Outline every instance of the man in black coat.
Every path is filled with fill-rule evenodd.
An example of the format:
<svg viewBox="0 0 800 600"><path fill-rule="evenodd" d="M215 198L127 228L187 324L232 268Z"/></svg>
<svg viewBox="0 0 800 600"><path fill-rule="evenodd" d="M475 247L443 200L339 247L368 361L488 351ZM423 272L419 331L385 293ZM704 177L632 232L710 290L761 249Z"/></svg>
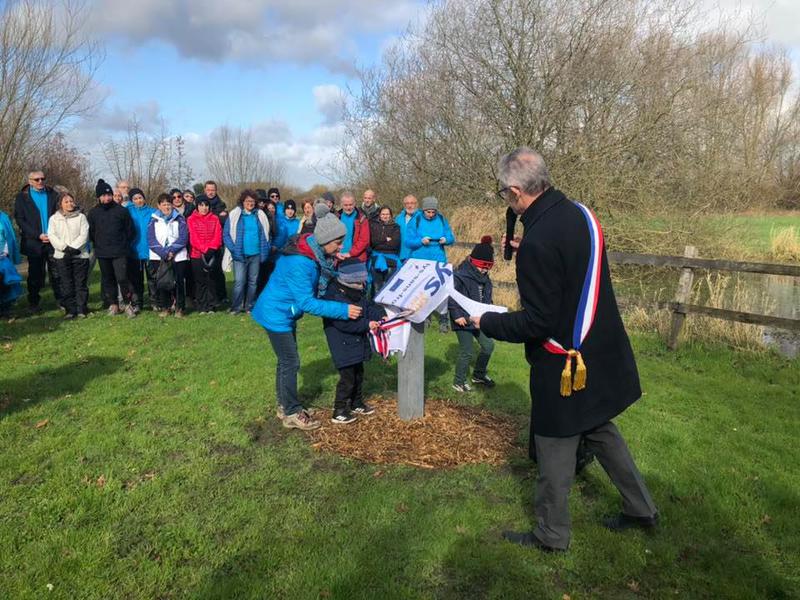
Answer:
<svg viewBox="0 0 800 600"><path fill-rule="evenodd" d="M590 228L590 214L550 185L549 174L541 156L528 148L521 148L502 158L499 164L500 193L523 222L524 232L516 256L516 276L523 310L507 313L488 313L471 319L487 336L500 340L525 344L525 355L531 367L530 388L532 399L532 440L537 454L539 470L535 501L537 527L530 533L504 532L506 540L547 550L566 550L571 536L567 497L574 477L577 447L582 438L595 455L623 497L623 512L604 524L615 531L635 527L651 528L657 524L657 510L621 434L611 421L642 395L633 352L618 311L603 245L593 245L593 240L602 240L602 232ZM573 341L576 322L585 322L582 295L596 309L591 327L577 344ZM554 353L543 346L548 339L557 342L572 356ZM588 275L593 246L598 259L595 279ZM583 292L589 281L595 281L597 295Z"/></svg>
<svg viewBox="0 0 800 600"><path fill-rule="evenodd" d="M87 217L89 224L90 237L101 272L101 291L104 305L111 316L124 312L131 318L136 316L135 306L137 301L134 289L128 277L127 264L131 246L136 237L136 231L130 211L113 201L113 193L109 184L100 178L96 186L96 195L100 203L90 210ZM127 306L123 309L118 305L118 287Z"/></svg>
<svg viewBox="0 0 800 600"><path fill-rule="evenodd" d="M14 216L21 233L21 253L27 257L28 265L27 285L29 306L32 312L39 312L40 292L45 282L45 272L49 271L50 282L56 299L59 304L61 298L59 277L53 255L54 250L47 237L47 226L49 219L58 209L58 193L50 187L45 185L45 175L40 171L34 171L28 174L28 184L23 187L16 197L14 208Z"/></svg>

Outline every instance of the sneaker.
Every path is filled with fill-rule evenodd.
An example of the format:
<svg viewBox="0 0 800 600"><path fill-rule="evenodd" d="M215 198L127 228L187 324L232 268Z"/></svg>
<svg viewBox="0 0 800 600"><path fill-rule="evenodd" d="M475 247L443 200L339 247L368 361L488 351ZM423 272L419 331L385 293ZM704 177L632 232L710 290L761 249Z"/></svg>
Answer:
<svg viewBox="0 0 800 600"><path fill-rule="evenodd" d="M170 315L170 311L167 309L163 310L162 309L159 313L159 317L161 318L165 318L169 316Z"/></svg>
<svg viewBox="0 0 800 600"><path fill-rule="evenodd" d="M303 430L313 430L320 427L321 423L310 416L306 410L301 410L294 414L285 416L282 422L283 426L287 428L297 428Z"/></svg>
<svg viewBox="0 0 800 600"><path fill-rule="evenodd" d="M41 306L37 305L29 305L28 309L31 314L38 314L42 312Z"/></svg>
<svg viewBox="0 0 800 600"><path fill-rule="evenodd" d="M88 315L87 313L79 313L77 316L78 319L86 319Z"/></svg>
<svg viewBox="0 0 800 600"><path fill-rule="evenodd" d="M357 420L357 418L352 412L345 408L346 409L336 409L333 413L331 420L332 423L337 424L348 424L353 422Z"/></svg>
<svg viewBox="0 0 800 600"><path fill-rule="evenodd" d="M67 313L63 316L64 320L71 320L75 318L76 316L76 315L71 313Z"/></svg>
<svg viewBox="0 0 800 600"><path fill-rule="evenodd" d="M286 416L283 407L279 404L278 403L276 410L276 416L279 420L283 421L284 420Z"/></svg>
<svg viewBox="0 0 800 600"><path fill-rule="evenodd" d="M354 405L351 411L360 415L369 415L375 412L375 408L363 402Z"/></svg>
<svg viewBox="0 0 800 600"><path fill-rule="evenodd" d="M109 306L107 313L110 316L115 316L121 314L122 311L120 309L118 305L114 304L113 304Z"/></svg>
<svg viewBox="0 0 800 600"><path fill-rule="evenodd" d="M441 334L445 334L449 333L450 329L448 324L446 322L442 322L439 326L439 333Z"/></svg>
<svg viewBox="0 0 800 600"><path fill-rule="evenodd" d="M489 388L495 387L495 383L488 375L478 376L473 376L470 381L475 384L483 385Z"/></svg>
<svg viewBox="0 0 800 600"><path fill-rule="evenodd" d="M453 383L452 388L458 392L463 393L464 393L472 391L472 390L471 386L467 383L462 383L464 384L454 384Z"/></svg>
<svg viewBox="0 0 800 600"><path fill-rule="evenodd" d="M124 310L124 312L128 318L135 318L138 314L134 307L130 305L129 303Z"/></svg>

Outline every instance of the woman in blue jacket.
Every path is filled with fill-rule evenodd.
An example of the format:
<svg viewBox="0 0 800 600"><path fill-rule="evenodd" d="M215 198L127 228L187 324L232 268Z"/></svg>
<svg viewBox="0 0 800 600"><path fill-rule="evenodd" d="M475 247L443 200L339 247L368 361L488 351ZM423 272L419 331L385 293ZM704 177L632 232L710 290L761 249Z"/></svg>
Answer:
<svg viewBox="0 0 800 600"><path fill-rule="evenodd" d="M130 204L126 207L133 220L136 236L131 245L131 250L128 260L128 274L136 295L136 303L133 309L138 312L143 308L144 288L144 280L147 279L148 295L151 305L155 308L157 303L155 289L155 273L150 266L150 250L147 237L148 229L152 215L155 209L147 205L143 191L138 188L132 188L129 192Z"/></svg>
<svg viewBox="0 0 800 600"><path fill-rule="evenodd" d="M422 199L422 213L416 213L409 222L405 230L406 239L404 243L410 250L409 258L414 258L432 260L439 262L447 262L445 247L454 243L455 239L448 222L438 211L438 200L433 196Z"/></svg>
<svg viewBox="0 0 800 600"><path fill-rule="evenodd" d="M341 250L342 242L346 233L344 225L324 207L319 206L317 215L318 219L313 234L305 234L296 238L287 245L252 312L253 319L266 329L272 347L277 357L276 378L277 415L284 427L307 430L319 427L320 423L312 418L299 402L297 394L297 375L300 365L296 339L296 322L307 312L322 317L337 319L357 319L362 313L360 306L318 299L326 292L328 284L335 275L333 268L333 256Z"/></svg>

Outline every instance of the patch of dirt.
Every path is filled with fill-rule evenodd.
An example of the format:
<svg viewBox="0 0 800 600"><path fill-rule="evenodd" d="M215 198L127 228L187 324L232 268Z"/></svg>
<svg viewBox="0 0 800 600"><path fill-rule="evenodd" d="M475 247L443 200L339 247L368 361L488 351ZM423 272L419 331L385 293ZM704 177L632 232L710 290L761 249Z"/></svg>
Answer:
<svg viewBox="0 0 800 600"><path fill-rule="evenodd" d="M511 456L519 453L519 448L514 445L517 435L517 425L510 419L498 416L482 409L457 405L440 400L426 400L424 418L404 422L398 417L396 400L382 397L372 397L367 401L377 409L373 415L360 416L356 422L348 425L335 425L330 422L330 410L315 410L312 414L323 423L320 428L308 433L314 448L321 452L330 452L370 463L387 464L403 464L427 469L450 468L468 464L504 464Z"/></svg>

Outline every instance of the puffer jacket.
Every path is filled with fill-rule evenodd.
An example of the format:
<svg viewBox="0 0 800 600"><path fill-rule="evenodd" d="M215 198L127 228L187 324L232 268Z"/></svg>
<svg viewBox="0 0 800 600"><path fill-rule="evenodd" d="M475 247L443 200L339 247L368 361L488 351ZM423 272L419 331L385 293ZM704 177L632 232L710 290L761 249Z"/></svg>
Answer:
<svg viewBox="0 0 800 600"><path fill-rule="evenodd" d="M414 258L446 262L447 260L445 246L454 244L455 238L445 217L438 213L431 219L427 219L422 212L418 211L409 222L405 231L406 235L405 243L410 249L409 258ZM430 238L430 242L427 246L422 244L422 238ZM445 238L445 243L440 245L439 238Z"/></svg>
<svg viewBox="0 0 800 600"><path fill-rule="evenodd" d="M209 211L205 216L196 211L191 214L187 220L187 224L189 236L190 252L190 258L201 258L202 255L209 250L216 250L220 248L222 244L222 227L218 217Z"/></svg>
<svg viewBox="0 0 800 600"><path fill-rule="evenodd" d="M89 224L85 215L81 212L76 210L68 215L58 211L51 216L48 223L48 236L54 249L54 259L64 259L66 247L80 251L80 258L88 259L91 255L89 249Z"/></svg>
<svg viewBox="0 0 800 600"><path fill-rule="evenodd" d="M252 310L252 318L260 325L269 331L278 333L294 331L298 320L307 312L321 317L348 320L348 305L340 302L323 300L316 297L320 273L320 268L310 244L316 244L312 236L302 236L291 240L277 261L275 268Z"/></svg>
<svg viewBox="0 0 800 600"><path fill-rule="evenodd" d="M244 249L244 221L241 217L242 213L242 208L239 206L230 211L228 218L223 227L223 243L233 259L240 262L245 260ZM257 208L253 212L258 220L259 250L260 262L264 262L268 259L270 251L270 228L268 219L266 213Z"/></svg>
<svg viewBox="0 0 800 600"><path fill-rule="evenodd" d="M125 207L131 215L136 232L136 237L131 246L131 256L140 260L145 260L149 258L150 252L147 236L148 227L153 213L156 209L150 206L144 205L138 208L132 203Z"/></svg>
<svg viewBox="0 0 800 600"><path fill-rule="evenodd" d="M408 247L407 242L407 226L414 218L416 214L421 212L418 208L411 216L408 222L406 222L406 211L402 210L395 218L395 222L398 226L400 230L400 236L401 242L399 255L401 261L405 261L409 256L411 252L411 248Z"/></svg>
<svg viewBox="0 0 800 600"><path fill-rule="evenodd" d="M166 260L168 255L172 253L174 262L188 261L188 227L183 216L173 209L169 216L164 216L159 209L152 214L147 234L150 251L149 260Z"/></svg>
<svg viewBox="0 0 800 600"><path fill-rule="evenodd" d="M370 321L377 321L385 316L385 311L377 305L367 299L364 290L357 290L346 286L337 281L331 281L324 296L324 300L359 305L362 309L362 315L358 319L352 320L323 319L324 330L335 368L340 369L367 361L371 356L371 347L367 333Z"/></svg>

